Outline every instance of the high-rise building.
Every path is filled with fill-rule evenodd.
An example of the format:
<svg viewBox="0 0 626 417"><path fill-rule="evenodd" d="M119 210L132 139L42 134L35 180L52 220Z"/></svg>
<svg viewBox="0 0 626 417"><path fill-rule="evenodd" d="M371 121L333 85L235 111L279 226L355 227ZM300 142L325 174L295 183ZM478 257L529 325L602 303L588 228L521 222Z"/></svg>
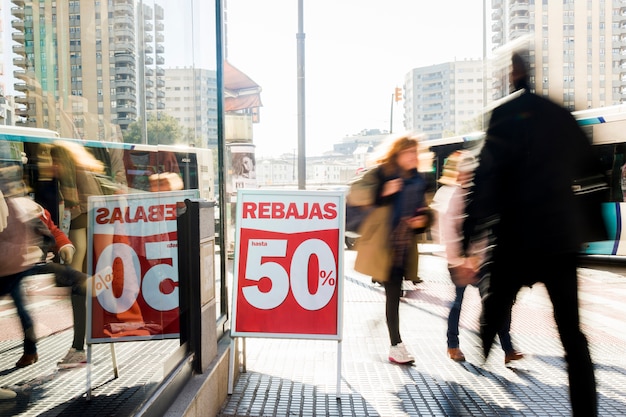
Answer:
<svg viewBox="0 0 626 417"><path fill-rule="evenodd" d="M572 111L624 103L626 96L626 2L619 0L580 1L570 0L491 0L491 38L495 60L494 83L491 97L496 99L509 94L508 70L511 50L518 46L528 48L531 73L531 83L538 94L549 97Z"/></svg>
<svg viewBox="0 0 626 417"><path fill-rule="evenodd" d="M482 120L480 118L484 105L483 101L484 75L483 60L467 59L413 69L405 75L404 88L404 128L424 134L425 139L435 139L480 129Z"/></svg>
<svg viewBox="0 0 626 417"><path fill-rule="evenodd" d="M217 145L217 90L216 71L196 68L166 68L165 73L165 92L164 109L167 114L177 119L183 130L183 135L190 142L202 147L213 146Z"/></svg>
<svg viewBox="0 0 626 417"><path fill-rule="evenodd" d="M144 78L143 83L145 94L141 97L145 97L145 109L147 113L157 114L164 111L166 107L165 100L165 71L163 67L165 63L164 32L164 8L156 3L153 7L143 4L143 29L141 33L143 36L143 56L145 69L143 73Z"/></svg>
<svg viewBox="0 0 626 417"><path fill-rule="evenodd" d="M20 80L15 84L16 96L15 101L20 107L16 112L18 125L51 129L59 132L61 136L102 140L119 139L121 130L137 119L137 73L135 27L135 0L113 0L109 1L89 0L74 0L57 2L25 0L12 0L13 29L12 38L16 43L12 49L17 56L13 61L17 68L13 75Z"/></svg>

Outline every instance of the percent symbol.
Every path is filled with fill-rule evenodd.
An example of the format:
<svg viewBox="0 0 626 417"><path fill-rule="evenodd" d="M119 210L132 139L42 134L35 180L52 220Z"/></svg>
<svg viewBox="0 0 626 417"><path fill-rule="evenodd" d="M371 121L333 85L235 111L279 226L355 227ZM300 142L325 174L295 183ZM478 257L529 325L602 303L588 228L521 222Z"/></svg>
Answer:
<svg viewBox="0 0 626 417"><path fill-rule="evenodd" d="M320 272L320 278L323 280L321 285L326 285L327 283L331 286L335 286L335 279L333 276L333 271L327 271L323 270L321 271Z"/></svg>
<svg viewBox="0 0 626 417"><path fill-rule="evenodd" d="M108 291L109 287L110 286L106 285L112 281L112 275L109 273L103 277L102 275L98 274L97 273L97 278L98 282L96 282L96 290L101 290L103 285Z"/></svg>

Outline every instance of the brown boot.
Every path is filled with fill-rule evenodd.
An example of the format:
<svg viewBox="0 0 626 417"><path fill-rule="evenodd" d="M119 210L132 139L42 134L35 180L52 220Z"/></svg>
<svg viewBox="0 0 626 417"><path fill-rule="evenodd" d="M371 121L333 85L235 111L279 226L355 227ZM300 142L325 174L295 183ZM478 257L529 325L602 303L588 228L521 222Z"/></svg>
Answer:
<svg viewBox="0 0 626 417"><path fill-rule="evenodd" d="M16 366L16 367L21 368L31 365L37 362L38 360L38 355L37 353L31 354L26 354L26 353L22 355L22 357L17 361Z"/></svg>
<svg viewBox="0 0 626 417"><path fill-rule="evenodd" d="M460 349L461 348L448 348L447 351L449 357L453 360L459 362L461 362L465 361L465 357L463 353Z"/></svg>
<svg viewBox="0 0 626 417"><path fill-rule="evenodd" d="M515 350L512 350L505 353L505 364L507 364L512 361L517 360L523 359L524 355L522 353Z"/></svg>

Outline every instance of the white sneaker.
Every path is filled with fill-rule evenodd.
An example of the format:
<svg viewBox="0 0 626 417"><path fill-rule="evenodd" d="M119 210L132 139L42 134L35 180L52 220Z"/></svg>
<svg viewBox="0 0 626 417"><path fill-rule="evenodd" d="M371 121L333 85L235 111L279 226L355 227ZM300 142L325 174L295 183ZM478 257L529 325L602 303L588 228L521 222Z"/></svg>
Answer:
<svg viewBox="0 0 626 417"><path fill-rule="evenodd" d="M415 361L414 357L409 353L403 343L400 343L394 346L391 346L389 354L389 360L394 363L401 364L409 364Z"/></svg>
<svg viewBox="0 0 626 417"><path fill-rule="evenodd" d="M87 362L86 358L86 354L84 350L76 350L75 348L71 348L66 355L61 361L57 363L57 366L62 369L67 369L86 365Z"/></svg>
<svg viewBox="0 0 626 417"><path fill-rule="evenodd" d="M14 399L17 395L18 394L14 391L8 389L0 388L0 400L5 400Z"/></svg>

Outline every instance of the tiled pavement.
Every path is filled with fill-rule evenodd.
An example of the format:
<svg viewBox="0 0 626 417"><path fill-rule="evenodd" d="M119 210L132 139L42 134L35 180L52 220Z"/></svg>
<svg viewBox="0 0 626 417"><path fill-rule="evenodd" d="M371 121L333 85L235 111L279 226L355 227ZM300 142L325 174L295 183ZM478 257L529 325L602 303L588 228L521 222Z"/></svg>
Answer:
<svg viewBox="0 0 626 417"><path fill-rule="evenodd" d="M465 363L454 363L445 356L445 331L448 306L454 294L442 258L425 254L420 257L420 274L425 281L406 292L401 305L401 326L404 341L417 359L413 366L392 365L387 359L388 339L384 316L384 294L381 288L351 269L355 252L345 251L344 326L342 342L280 339L246 338L246 372L242 373L226 403L222 407L219 417L240 416L550 416L569 415L569 403L562 349L551 317L551 306L541 285L522 291L514 308L512 333L516 347L526 353L526 358L505 368L502 352L495 348L487 363L482 363L477 336L479 301L476 289L467 289L461 320L461 345L468 359ZM19 394L16 401L0 401L0 416L133 416L163 377L165 360L178 345L178 340L120 343L115 345L120 371L119 378L113 378L108 345L95 345L92 380L93 396L90 402L85 401L86 369L58 371L55 362L64 355L71 342L72 331L66 330L44 338L39 344L40 351L45 353L37 364L23 369L13 368L21 350L21 341L14 338L0 342L0 386L15 389ZM626 267L610 272L581 267L581 311L584 329L590 341L598 382L600 416L621 416L626 403L626 335L623 331L626 314ZM337 399L337 353L341 351L340 391Z"/></svg>
<svg viewBox="0 0 626 417"><path fill-rule="evenodd" d="M401 330L404 342L416 357L414 366L398 366L387 361L388 337L384 317L384 291L348 267L353 264L354 253L346 251L344 334L341 349L341 385L338 399L336 386L338 342L247 338L246 343L246 372L242 374L219 416L563 416L570 415L566 376L562 348L555 330L550 304L543 286L537 285L522 292L514 308L512 330L515 345L527 355L523 360L504 366L502 351L495 347L486 363L482 361L477 336L479 305L478 290L473 288L467 290L461 317L461 346L467 357L466 363L456 363L447 358L445 339L448 306L454 295L442 258L422 254L419 273L426 281L407 293L401 305ZM584 329L590 341L598 382L600 416L625 416L626 396L626 335L623 331L626 312L626 277L613 273L581 268L581 306Z"/></svg>

